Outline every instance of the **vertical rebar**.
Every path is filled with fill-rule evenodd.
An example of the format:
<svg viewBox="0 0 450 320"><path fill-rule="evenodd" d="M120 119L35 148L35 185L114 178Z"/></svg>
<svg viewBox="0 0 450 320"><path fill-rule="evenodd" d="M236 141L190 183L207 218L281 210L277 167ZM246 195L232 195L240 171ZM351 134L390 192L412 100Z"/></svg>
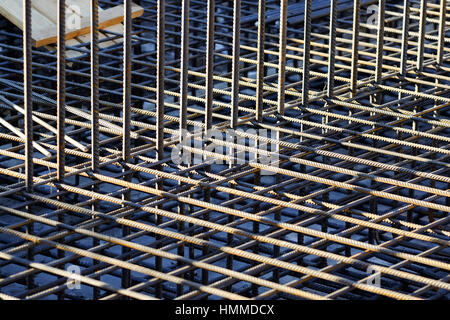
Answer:
<svg viewBox="0 0 450 320"><path fill-rule="evenodd" d="M25 110L24 125L26 141L25 142L25 164L26 186L27 192L32 192L33 186L33 148L32 144L33 140L33 129L32 114L33 110L32 93L32 20L31 13L32 7L31 0L23 0L23 20L24 24L23 31L23 50L24 72L24 102Z"/></svg>
<svg viewBox="0 0 450 320"><path fill-rule="evenodd" d="M409 40L410 15L410 0L405 0L403 10L402 31L402 35L400 68L400 76L405 77L407 73L408 56ZM399 130L396 135L397 139L401 140L403 137L403 133ZM401 88L403 88L405 81L401 78ZM398 99L401 99L403 95L400 91L398 94ZM402 153L403 149L401 145L398 151ZM396 120L400 120L399 116ZM404 126L401 123L400 126Z"/></svg>
<svg viewBox="0 0 450 320"><path fill-rule="evenodd" d="M123 53L124 57L123 64L123 113L122 148L122 160L125 162L129 162L130 152L131 110L131 99L132 55L132 37L131 33L132 29L131 6L131 0L124 0L124 36Z"/></svg>
<svg viewBox="0 0 450 320"><path fill-rule="evenodd" d="M189 0L183 0L182 3L181 30L181 63L180 86L180 120L179 124L180 134L180 140L183 135L183 131L187 129L187 116L188 94L188 76L189 54Z"/></svg>
<svg viewBox="0 0 450 320"><path fill-rule="evenodd" d="M240 66L240 30L241 4L241 0L235 0L233 10L233 33L232 56L232 79L231 112L231 128L234 129L236 128L238 118L239 98L239 88Z"/></svg>
<svg viewBox="0 0 450 320"><path fill-rule="evenodd" d="M24 83L24 101L25 113L24 118L25 142L25 178L26 190L29 194L33 192L33 178L34 174L33 155L33 124L32 115L33 111L32 92L32 18L31 14L32 10L31 0L23 0L23 49ZM34 280L33 276L29 276L26 280L28 289L31 289L34 285ZM31 261L33 261L34 252L33 248L27 249L27 258ZM27 225L26 233L33 234L33 222ZM27 208L28 213L33 211L30 204Z"/></svg>
<svg viewBox="0 0 450 320"><path fill-rule="evenodd" d="M409 32L410 0L405 0L404 3L403 13L402 30L402 36L401 53L400 74L403 76L407 75L406 74L407 61L408 53L407 55L408 48Z"/></svg>
<svg viewBox="0 0 450 320"><path fill-rule="evenodd" d="M438 42L437 59L437 63L442 66L443 60L445 41L446 18L447 7L446 2L447 4L447 0L440 0L440 8L439 25Z"/></svg>
<svg viewBox="0 0 450 320"><path fill-rule="evenodd" d="M157 71L156 69L157 76L157 80L156 87L157 85L156 106L157 113L156 122L157 128L156 132L157 146L157 160L163 160L164 138L164 91L164 81L165 59L165 0L158 0L157 19Z"/></svg>
<svg viewBox="0 0 450 320"><path fill-rule="evenodd" d="M377 35L376 54L376 58L375 77L374 81L376 85L381 84L383 72L383 62L384 40L384 34L385 12L385 0L379 0L378 9L378 26ZM375 94L370 97L371 103L381 104L382 94L379 92L377 87ZM373 115L373 113L370 114Z"/></svg>
<svg viewBox="0 0 450 320"><path fill-rule="evenodd" d="M264 107L263 102L264 71L264 60L265 38L265 16L266 0L259 0L258 11L258 26L257 35L258 33L257 42L257 77L256 100L256 119L258 122L262 122L263 110Z"/></svg>
<svg viewBox="0 0 450 320"><path fill-rule="evenodd" d="M381 83L382 73L383 53L384 39L384 31L385 9L385 0L379 0L378 17L378 28L377 37L376 60L375 81L376 85Z"/></svg>
<svg viewBox="0 0 450 320"><path fill-rule="evenodd" d="M422 72L423 70L424 54L425 34L426 20L427 0L421 0L420 10L419 23L418 50L417 54L416 69L417 71Z"/></svg>
<svg viewBox="0 0 450 320"><path fill-rule="evenodd" d="M360 0L354 0L353 23L352 46L352 53L351 76L351 97L355 97L357 93L358 70L359 50L359 38L360 16Z"/></svg>
<svg viewBox="0 0 450 320"><path fill-rule="evenodd" d="M131 124L131 101L132 55L132 31L131 0L124 0L124 33L123 56L124 56L123 63L123 107L122 114L123 118L122 147L122 159L125 163L129 163L130 159L131 139L130 140ZM129 270L124 268L122 271L122 287L127 288L131 286L131 274ZM130 234L130 228L126 226L122 226L122 235L124 238ZM123 194L122 199L126 201L130 200L130 192L128 191ZM125 245L122 249L122 255L127 254L130 250ZM124 181L131 181L131 175L124 175ZM126 171L125 167L121 170Z"/></svg>
<svg viewBox="0 0 450 320"><path fill-rule="evenodd" d="M157 89L156 100L156 138L157 160L162 160L164 157L163 153L164 151L164 113L165 105L164 86L165 64L165 0L158 0L157 17L157 68L156 72L157 74L156 85ZM162 268L162 261L160 257L155 257L155 264L156 268L159 272ZM160 298L162 295L162 284L158 283L156 286L156 297ZM155 218L157 226L162 222L161 216L157 215ZM162 190L163 188L163 182L161 181L157 183L157 189ZM156 239L159 240L160 236L156 234Z"/></svg>
<svg viewBox="0 0 450 320"><path fill-rule="evenodd" d="M183 0L182 3L181 26L181 58L180 89L180 116L179 127L180 143L183 138L183 135L186 134L187 126L187 116L188 94L188 79L189 57L189 0ZM185 204L179 201L178 208L178 214L185 215ZM177 253L184 256L184 245L180 245ZM182 221L177 225L180 231L184 230L184 223ZM182 292L183 288L182 284L177 286L178 292ZM212 86L206 89L211 91L206 93L207 95L212 93ZM206 86L210 85L207 80L212 80L212 74L210 74L211 79L206 79ZM212 99L211 101L211 105L209 106L212 117ZM208 104L209 95L206 99L206 103ZM207 56L207 64L210 63ZM206 46L211 45L210 41ZM207 114L205 118L209 118ZM209 34L208 37L207 41L209 41Z"/></svg>
<svg viewBox="0 0 450 320"><path fill-rule="evenodd" d="M99 170L99 35L98 0L91 0L90 6L91 42L91 53L90 57L91 69L91 170L96 174ZM98 297L100 292L99 288L93 288L93 293L94 299ZM98 192L98 184L92 184L92 192ZM92 210L96 212L98 205L96 200L92 205ZM98 239L93 238L93 247L97 246L99 243ZM95 265L98 262L94 259L91 264ZM93 231L97 231L95 227Z"/></svg>
<svg viewBox="0 0 450 320"><path fill-rule="evenodd" d="M302 89L302 100L304 107L309 105L309 87L310 66L311 32L311 24L312 4L312 0L305 0L305 7L304 30L304 43L303 66Z"/></svg>
<svg viewBox="0 0 450 320"><path fill-rule="evenodd" d="M233 31L232 54L232 73L231 114L230 129L233 144L237 138L233 130L237 128L237 124L239 109L239 91L240 69L240 38L241 16L241 0L235 0L233 8ZM226 265L228 269L233 269L233 257L228 256L226 260ZM227 243L231 244L234 238L232 234L227 234ZM229 149L229 154L233 156L236 150L231 146ZM234 220L234 217L228 216L227 222L231 224ZM233 161L229 161L230 169L234 165ZM227 286L226 289L231 290L233 286ZM233 198L229 195L229 200Z"/></svg>
<svg viewBox="0 0 450 320"><path fill-rule="evenodd" d="M278 76L278 95L277 108L279 114L284 114L285 94L285 77L286 55L286 51L287 19L287 0L280 0L280 21L279 28L279 53Z"/></svg>
<svg viewBox="0 0 450 320"><path fill-rule="evenodd" d="M58 182L63 183L65 172L65 104L66 97L65 93L66 89L66 65L65 56L66 52L65 43L65 0L58 0L57 21L57 178Z"/></svg>
<svg viewBox="0 0 450 320"><path fill-rule="evenodd" d="M328 68L327 97L332 97L334 93L334 87L335 67L336 45L336 38L337 16L337 8L338 0L331 0L330 14L329 41L329 53Z"/></svg>
<svg viewBox="0 0 450 320"><path fill-rule="evenodd" d="M207 11L207 37L206 60L206 94L205 98L206 100L205 110L206 108L205 121L205 129L208 130L212 128L213 93L214 82L213 77L214 73L214 56L215 46L214 42L215 22L215 0L208 0Z"/></svg>
<svg viewBox="0 0 450 320"><path fill-rule="evenodd" d="M91 122L91 154L92 158L91 167L93 172L97 172L99 167L99 54L98 35L99 31L98 18L98 0L91 0L91 50Z"/></svg>
<svg viewBox="0 0 450 320"><path fill-rule="evenodd" d="M66 20L65 15L66 9L65 4L65 0L58 0L57 7L57 138L57 181L60 183L64 183L65 169L65 112L66 90L66 51L65 30ZM64 213L58 215L58 221L64 223ZM62 258L65 254L63 250L58 250L58 257ZM58 299L64 299L64 290L58 295ZM57 200L64 202L64 195L60 195Z"/></svg>
<svg viewBox="0 0 450 320"><path fill-rule="evenodd" d="M214 41L215 37L215 0L208 0L207 9L207 32L206 55L206 76L205 109L205 133L212 129L213 124L212 119L213 104L214 72L214 59L215 45ZM211 188L204 188L205 201L209 202L211 199ZM204 271L202 272L203 284L208 284L209 280L209 273ZM204 216L205 221L209 221L209 212L206 212ZM211 166L209 165L204 169L208 174L211 170ZM180 212L184 214L184 205L180 204ZM180 246L179 253L184 253L184 246ZM203 253L204 255L208 254L208 248L204 248ZM184 223L180 225L184 226ZM204 239L210 239L208 237Z"/></svg>

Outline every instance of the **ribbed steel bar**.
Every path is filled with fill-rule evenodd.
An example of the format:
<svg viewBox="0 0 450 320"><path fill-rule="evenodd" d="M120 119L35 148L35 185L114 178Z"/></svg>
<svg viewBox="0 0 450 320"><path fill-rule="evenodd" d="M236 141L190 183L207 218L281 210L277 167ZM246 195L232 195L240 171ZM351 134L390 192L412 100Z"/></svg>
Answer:
<svg viewBox="0 0 450 320"><path fill-rule="evenodd" d="M380 84L382 79L383 69L383 53L384 49L385 17L385 12L386 0L379 0L378 3L377 29L376 59L375 80L375 84Z"/></svg>
<svg viewBox="0 0 450 320"><path fill-rule="evenodd" d="M336 35L337 21L337 17L338 11L337 13L338 0L331 0L330 7L329 38L328 64L327 85L327 96L331 98L334 94L335 80L336 58Z"/></svg>
<svg viewBox="0 0 450 320"><path fill-rule="evenodd" d="M156 74L157 78L156 89L157 89L156 96L156 110L157 114L156 121L157 128L156 132L157 148L157 157L160 161L163 157L164 145L163 147L164 133L164 119L163 117L165 108L164 108L165 64L165 0L158 0L157 29L157 65Z"/></svg>
<svg viewBox="0 0 450 320"><path fill-rule="evenodd" d="M123 130L122 135L122 159L125 163L130 162L131 144L131 100L132 54L132 27L131 6L132 8L131 0L124 0L124 50L123 55L124 59L123 68L123 108L122 112L123 116L122 126ZM131 286L131 272L127 269L122 269L122 287L127 288ZM130 228L127 227L123 227L122 232L122 237L127 237L130 233ZM122 197L123 201L128 201L130 198L130 192L125 192ZM122 247L122 254L126 255L130 250L126 247ZM131 181L131 175L127 175L124 177L127 181ZM122 171L126 171L125 167Z"/></svg>
<svg viewBox="0 0 450 320"><path fill-rule="evenodd" d="M99 31L98 18L98 0L91 0L90 12L91 14L91 55L90 57L91 69L91 135L92 139L91 146L92 163L91 167L93 172L97 172L99 165L99 54L98 35Z"/></svg>
<svg viewBox="0 0 450 320"><path fill-rule="evenodd" d="M256 119L259 123L263 120L262 118L264 106L263 98L264 88L264 63L265 41L265 34L266 30L265 26L266 6L266 0L259 0L258 5L258 34L257 49L258 47L257 56L257 72L256 105Z"/></svg>
<svg viewBox="0 0 450 320"><path fill-rule="evenodd" d="M312 0L305 0L305 8L304 31L304 45L303 58L302 91L302 103L307 107L309 103L309 91L310 85L309 87L310 75L310 63L311 41L311 24L312 4Z"/></svg>
<svg viewBox="0 0 450 320"><path fill-rule="evenodd" d="M440 2L439 21L438 42L437 59L437 63L441 65L443 62L445 36L446 24L447 4L447 0L441 0Z"/></svg>
<svg viewBox="0 0 450 320"><path fill-rule="evenodd" d="M215 0L208 0L207 13L207 38L206 61L206 89L205 100L206 100L205 107L205 130L211 129L213 124L212 120L213 108L213 99L214 77L214 64L215 42Z"/></svg>
<svg viewBox="0 0 450 320"><path fill-rule="evenodd" d="M32 192L33 184L33 160L32 162L33 154L33 130L32 115L33 109L32 92L33 88L32 77L32 28L31 5L31 0L23 0L23 19L24 23L23 32L23 59L24 81L24 96L25 116L24 120L25 138L25 154L26 158L25 163L26 181L26 185L28 192Z"/></svg>
<svg viewBox="0 0 450 320"><path fill-rule="evenodd" d="M417 50L418 50L416 68L418 72L421 72L423 68L424 52L425 30L427 17L426 16L427 4L427 0L421 0L420 5L419 29L418 43Z"/></svg>
<svg viewBox="0 0 450 320"><path fill-rule="evenodd" d="M98 172L100 165L100 149L99 110L100 106L99 101L99 87L100 85L99 76L99 13L98 0L91 0L90 7L90 38L91 42L90 51L90 70L91 74L90 81L90 107L91 116L90 114L91 134L91 168L92 172ZM99 290L94 287L93 290L93 297L97 298L99 294ZM99 204L95 202L91 204L92 210L96 210ZM92 191L95 192L99 189L95 183L92 187ZM92 238L92 244L97 246L97 240ZM92 264L95 265L96 261L92 259Z"/></svg>
<svg viewBox="0 0 450 320"><path fill-rule="evenodd" d="M278 93L277 108L279 114L284 114L285 94L285 81L286 53L287 19L287 0L280 0L280 17L279 54L278 79Z"/></svg>
<svg viewBox="0 0 450 320"><path fill-rule="evenodd" d="M188 78L189 56L189 0L185 0L182 2L181 31L181 62L180 85L180 136L181 138L184 132L187 128L187 106L188 98L187 100L188 90Z"/></svg>
<svg viewBox="0 0 450 320"><path fill-rule="evenodd" d="M23 8L23 59L24 101L24 107L25 111L24 118L24 128L25 134L24 138L25 166L25 180L26 190L29 192L33 192L33 179L34 175L33 152L33 147L34 135L32 115L33 109L32 93L33 89L32 51L32 23L31 0L23 0L22 4ZM29 276L26 280L29 289L34 286L34 278ZM34 233L34 224L27 225L27 233L31 234ZM33 260L34 256L33 248L27 251L27 258ZM31 212L32 210L31 206L27 206L27 211Z"/></svg>
<svg viewBox="0 0 450 320"><path fill-rule="evenodd" d="M66 53L65 44L66 44L65 37L66 20L65 13L66 10L65 5L65 0L58 0L58 39L57 54L58 58L57 62L58 74L57 85L58 83L57 110L57 160L58 166L57 175L57 179L62 182L64 178L65 156L65 151L64 153L65 145L65 106L66 98L65 100L66 82L66 62L65 58Z"/></svg>
<svg viewBox="0 0 450 320"><path fill-rule="evenodd" d="M351 67L352 65L351 74L351 92L353 98L357 95L358 67L359 55L359 39L360 17L360 12L361 0L354 0L353 9L353 23L352 46L352 62Z"/></svg>
<svg viewBox="0 0 450 320"><path fill-rule="evenodd" d="M130 162L130 143L131 139L130 135L131 129L131 98L132 64L132 35L131 0L124 0L124 50L123 57L124 55L123 72L123 124L122 129L123 127L122 157L125 162Z"/></svg>
<svg viewBox="0 0 450 320"><path fill-rule="evenodd" d="M241 31L241 0L235 0L233 7L233 32L232 55L232 75L231 98L231 119L230 126L233 130L236 128L238 119L239 97L239 90L240 68L240 49L241 41L240 43Z"/></svg>
<svg viewBox="0 0 450 320"><path fill-rule="evenodd" d="M57 179L59 183L64 183L65 169L65 148L66 140L65 125L66 109L65 111L66 99L65 95L66 93L66 42L65 36L66 32L66 13L65 0L59 0L57 6L58 29L57 34L57 84L57 133ZM64 215L60 215L58 218L59 222L64 222ZM58 250L58 257L63 257L65 252ZM58 299L64 299L64 291L58 295ZM62 195L59 200L64 201L64 197Z"/></svg>
<svg viewBox="0 0 450 320"><path fill-rule="evenodd" d="M408 40L410 17L410 0L405 0L404 2L403 9L402 32L402 37L403 41L402 42L401 53L400 74L403 76L407 75L406 74L407 63L408 53L408 48L409 38Z"/></svg>

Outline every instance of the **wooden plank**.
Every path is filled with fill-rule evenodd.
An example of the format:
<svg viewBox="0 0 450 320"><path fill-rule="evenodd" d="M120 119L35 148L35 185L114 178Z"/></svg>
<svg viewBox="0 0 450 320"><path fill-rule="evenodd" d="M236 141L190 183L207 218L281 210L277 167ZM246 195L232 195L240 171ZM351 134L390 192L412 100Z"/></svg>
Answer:
<svg viewBox="0 0 450 320"><path fill-rule="evenodd" d="M39 0L37 1L32 1L32 8L37 11L44 16L49 20L53 22L56 27L57 17L57 0Z"/></svg>
<svg viewBox="0 0 450 320"><path fill-rule="evenodd" d="M15 25L22 30L23 28L23 2L16 0L0 0L0 13L9 20ZM36 10L32 10L32 20L33 24L38 23L41 28L56 28L54 23L46 17Z"/></svg>
<svg viewBox="0 0 450 320"><path fill-rule="evenodd" d="M71 5L72 6L77 6L80 10L79 14L80 18L90 17L90 0L66 0L66 5L69 9ZM90 36L89 34L86 35L82 35L75 38L81 43L86 43L90 42ZM105 48L119 43L113 40L109 41L101 42L99 44L100 48ZM109 27L105 30L109 30L117 32L115 27L122 29L119 24ZM105 39L109 35L100 32L99 36L99 40ZM105 11L100 6L98 11L100 12ZM56 2L59 0L48 0L51 1Z"/></svg>
<svg viewBox="0 0 450 320"><path fill-rule="evenodd" d="M20 29L22 30L23 26L23 16L22 1L14 0L0 0L0 13L4 16ZM37 10L32 10L32 24L34 25L38 24L41 26L48 28L52 28L56 30L56 26L54 22ZM79 56L80 54L79 52L71 50L66 51L66 56L71 58ZM81 43L75 39L69 39L66 44L74 46ZM48 49L51 50L55 50L55 46ZM55 16L56 14L56 6L55 8Z"/></svg>
<svg viewBox="0 0 450 320"><path fill-rule="evenodd" d="M54 22L56 29L57 21L57 8L58 0L35 0L32 4L34 9L35 9L45 16L51 21ZM72 5L77 6L80 10L80 12L71 11L67 12L66 17L71 14L77 15L80 20L84 17L90 17L89 0L81 0L76 1L70 0L66 0L66 7L68 8ZM66 45L71 46L77 45L83 43L90 42L90 35L82 35L82 36L67 40ZM99 45L102 48L111 46L117 43L113 41L100 42ZM108 37L100 32L99 37L99 41ZM101 8L99 8L99 12L104 10ZM81 54L77 51L78 55ZM67 24L66 27L67 30Z"/></svg>
<svg viewBox="0 0 450 320"><path fill-rule="evenodd" d="M57 22L57 0L37 0L32 1L33 11L37 10L41 14L54 23L54 28L56 28ZM79 52L74 50L66 50L66 58L74 58L83 54ZM76 46L82 42L76 38L66 40L66 46ZM56 50L56 45L46 46L49 51ZM33 20L33 24L34 26L37 20Z"/></svg>
<svg viewBox="0 0 450 320"><path fill-rule="evenodd" d="M90 0L66 0L66 4L69 9L71 5L79 7L80 18L86 17L90 17ZM86 34L69 40L65 44L74 46L81 43L90 43L90 34ZM99 43L100 48L106 48L111 46L122 42L121 38L117 39ZM123 24L116 24L103 30L111 31L122 34L123 32ZM66 58L76 58L85 54L85 53L74 50L70 50L66 51ZM100 32L99 37L100 40L105 38L110 36L102 32ZM49 45L45 46L50 50L54 50L56 49L55 45ZM105 10L99 7L99 12ZM88 50L88 47L81 47ZM58 1L56 0L48 0L51 1Z"/></svg>
<svg viewBox="0 0 450 320"><path fill-rule="evenodd" d="M55 43L57 39L56 28L56 0L34 0L32 14L33 27L32 34L34 46L39 47ZM67 45L73 45L90 41L90 37L85 35L90 34L90 12L86 11L89 7L90 0L81 0L77 1L71 0L66 0L68 5L76 5L85 13L81 17L81 28L79 29L70 31L66 33ZM99 8L99 27L102 29L110 28L111 31L122 33L124 28L121 25L124 19L123 15L124 7L121 5L105 10ZM16 0L0 0L0 13L22 30L23 24L22 1ZM132 19L142 15L144 10L143 8L133 3L132 6ZM108 41L100 44L101 47L112 45L118 43L114 41ZM108 37L101 33L100 39Z"/></svg>
<svg viewBox="0 0 450 320"><path fill-rule="evenodd" d="M123 14L124 10L123 5L120 5L115 7L99 12L99 28L105 28L123 22L124 19ZM36 30L37 33L33 32L33 37L36 47L44 46L48 44L55 43L57 38L56 32L55 28L41 28ZM90 17L85 17L81 19L81 28L76 30L71 31L66 33L66 39L69 39L90 33ZM142 7L133 4L132 9L132 18L138 17L142 15L144 10Z"/></svg>

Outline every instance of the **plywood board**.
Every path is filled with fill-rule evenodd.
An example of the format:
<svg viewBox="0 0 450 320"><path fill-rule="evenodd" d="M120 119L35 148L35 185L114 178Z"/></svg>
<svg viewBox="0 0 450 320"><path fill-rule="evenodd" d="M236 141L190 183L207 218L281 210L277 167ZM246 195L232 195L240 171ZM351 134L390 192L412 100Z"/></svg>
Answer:
<svg viewBox="0 0 450 320"><path fill-rule="evenodd" d="M35 47L39 47L55 43L57 39L57 14L56 10L57 0L34 0L32 3L32 33L33 43ZM66 40L73 39L77 37L84 37L90 33L90 16L86 9L90 7L90 0L80 0L76 1L68 1L67 6L74 5L80 7L80 24L78 28L70 30L66 30ZM0 0L0 13L8 19L19 28L23 29L23 24L22 1L16 0ZM124 19L123 15L124 9L122 4L121 5L104 10L99 9L99 28L104 29L112 26L114 31L120 30L115 26L119 24L119 28ZM140 17L143 13L143 8L135 4L132 4L132 18ZM89 38L80 40L85 43Z"/></svg>

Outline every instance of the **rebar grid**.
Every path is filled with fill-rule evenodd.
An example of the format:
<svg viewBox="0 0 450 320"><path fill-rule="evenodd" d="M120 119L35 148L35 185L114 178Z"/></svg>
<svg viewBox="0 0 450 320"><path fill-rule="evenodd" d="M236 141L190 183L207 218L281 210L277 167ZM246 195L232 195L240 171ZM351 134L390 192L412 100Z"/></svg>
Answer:
<svg viewBox="0 0 450 320"><path fill-rule="evenodd" d="M59 10L57 51L30 48L31 20L25 19L24 32L0 18L0 183L0 299L419 299L448 299L450 260L448 223L450 208L450 125L449 6L445 0L366 1L362 0L303 1L245 0L134 1L145 9L143 17L131 21L131 1L91 1L91 42L69 47L64 40L64 10ZM98 5L104 8L124 3L124 34L98 29ZM179 149L191 153L190 163L174 163L173 153L185 131L193 133L197 140ZM200 133L211 128L224 133L234 128L232 139L222 140L215 136L200 137ZM276 154L278 160L269 164L250 159ZM100 48L101 43L112 40L122 44ZM68 51L82 53L78 58L69 58ZM255 133L264 129L272 133L266 137ZM226 153L211 152L212 143ZM23 0L25 11L32 1ZM272 145L271 152L258 147ZM64 0L57 0L60 9L64 7ZM81 271L75 279L72 270ZM80 281L80 289L71 288Z"/></svg>

